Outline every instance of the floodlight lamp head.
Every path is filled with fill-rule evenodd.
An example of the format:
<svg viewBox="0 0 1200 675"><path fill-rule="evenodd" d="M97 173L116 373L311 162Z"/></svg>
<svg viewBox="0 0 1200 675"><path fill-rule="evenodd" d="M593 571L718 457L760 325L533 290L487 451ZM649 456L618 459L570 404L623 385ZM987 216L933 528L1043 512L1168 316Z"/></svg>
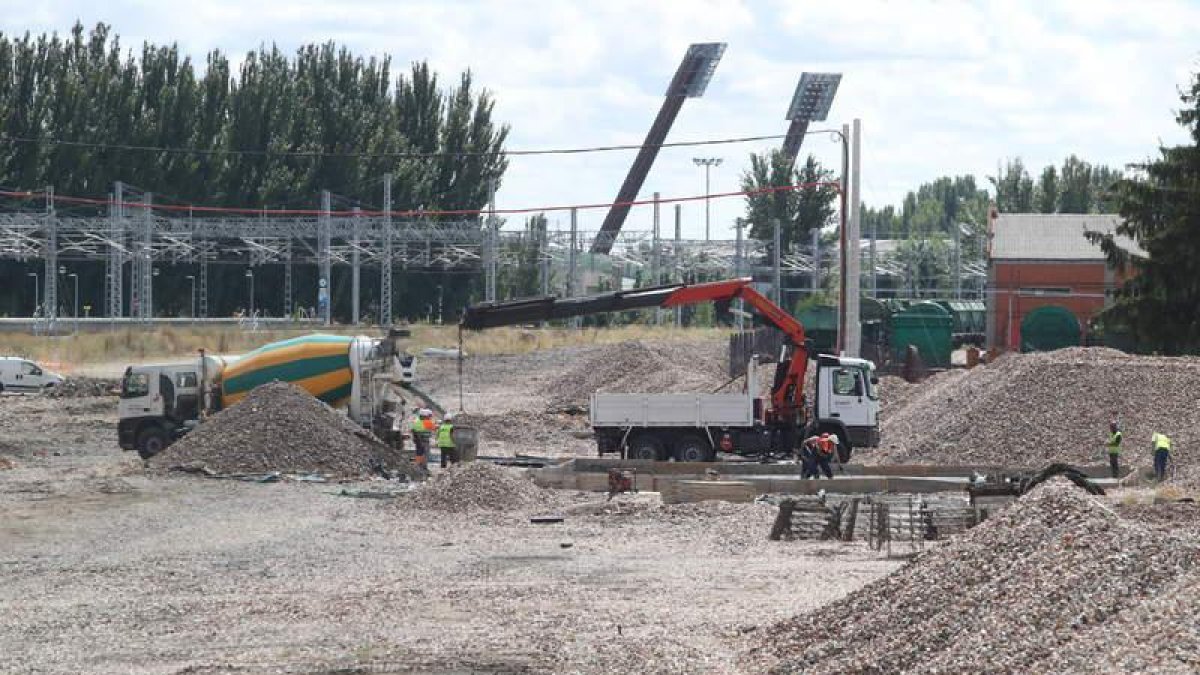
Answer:
<svg viewBox="0 0 1200 675"><path fill-rule="evenodd" d="M801 77L795 91L785 119L790 120L824 121L827 117L842 76L840 73L812 73L804 72Z"/></svg>
<svg viewBox="0 0 1200 675"><path fill-rule="evenodd" d="M667 96L681 95L691 98L702 96L726 48L726 43L696 43L690 45L684 58L666 94Z"/></svg>

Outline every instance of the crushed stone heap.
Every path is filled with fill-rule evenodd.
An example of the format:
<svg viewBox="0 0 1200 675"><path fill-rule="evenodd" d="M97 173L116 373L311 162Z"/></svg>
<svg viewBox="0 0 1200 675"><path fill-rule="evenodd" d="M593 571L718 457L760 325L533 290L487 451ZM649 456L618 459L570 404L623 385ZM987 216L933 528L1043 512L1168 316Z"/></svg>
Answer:
<svg viewBox="0 0 1200 675"><path fill-rule="evenodd" d="M394 449L382 443L340 413L294 385L282 382L272 382L258 387L239 402L213 416L149 461L152 467L202 466L219 474L282 472L288 474L318 474L333 478L354 478L378 475L380 467L414 478L414 468Z"/></svg>
<svg viewBox="0 0 1200 675"><path fill-rule="evenodd" d="M1097 499L1061 481L1042 485L1007 509L956 540L921 554L908 566L822 609L776 624L755 637L751 656L779 672L829 673L982 672L1063 672L1063 668L1047 666L1056 655L1078 654L1081 662L1064 665L1069 672L1105 667L1103 652L1091 651L1105 643L1125 617L1142 611L1147 602L1165 602L1166 595L1200 560L1196 538L1166 534L1122 518ZM1156 658L1157 642L1142 643L1147 657Z"/></svg>
<svg viewBox="0 0 1200 675"><path fill-rule="evenodd" d="M422 509L459 512L475 510L512 511L545 507L553 505L557 498L552 491L536 486L528 479L512 470L483 462L474 462L454 465L436 475L433 479L417 487L403 499L397 500L396 506L403 510Z"/></svg>
<svg viewBox="0 0 1200 675"><path fill-rule="evenodd" d="M551 409L570 407L586 407L593 392L646 393L708 391L722 384L728 379L726 369L728 360L727 345L720 341L646 341L636 340L609 345L593 350L575 360L548 386L547 394Z"/></svg>
<svg viewBox="0 0 1200 675"><path fill-rule="evenodd" d="M1179 448L1200 448L1200 359L1134 356L1106 348L1070 348L1044 353L1007 355L990 364L959 373L941 374L923 382L916 391L897 391L906 402L899 410L886 405L887 414L881 415L881 448L859 456L865 461L905 463L915 462L995 464L1038 467L1054 461L1081 464L1107 462L1104 447L1112 413L1119 413L1125 440L1125 464L1151 464L1150 439L1155 430L1168 434Z"/></svg>

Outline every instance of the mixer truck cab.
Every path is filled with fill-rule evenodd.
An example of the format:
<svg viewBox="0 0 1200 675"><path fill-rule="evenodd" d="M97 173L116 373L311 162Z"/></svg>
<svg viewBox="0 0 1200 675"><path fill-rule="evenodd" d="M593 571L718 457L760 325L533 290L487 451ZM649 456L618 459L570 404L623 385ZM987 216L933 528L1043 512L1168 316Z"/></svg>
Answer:
<svg viewBox="0 0 1200 675"><path fill-rule="evenodd" d="M201 393L197 363L175 365L140 366L127 368L122 379L118 410L119 414L118 435L120 446L127 450L137 450L142 457L147 458L156 454L193 426L199 417Z"/></svg>

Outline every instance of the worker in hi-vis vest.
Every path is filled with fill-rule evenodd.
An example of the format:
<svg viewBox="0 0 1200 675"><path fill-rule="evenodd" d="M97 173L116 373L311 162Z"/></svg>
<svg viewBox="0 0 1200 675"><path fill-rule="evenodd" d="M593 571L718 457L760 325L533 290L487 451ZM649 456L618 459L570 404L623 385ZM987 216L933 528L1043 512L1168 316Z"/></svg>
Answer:
<svg viewBox="0 0 1200 675"><path fill-rule="evenodd" d="M1120 461L1121 447L1123 436L1116 421L1112 421L1109 425L1109 436L1106 444L1112 478L1119 478Z"/></svg>
<svg viewBox="0 0 1200 675"><path fill-rule="evenodd" d="M426 465L428 452L432 435L435 430L435 425L432 419L432 412L427 409L417 409L411 423L410 430L414 445L414 463L422 467Z"/></svg>
<svg viewBox="0 0 1200 675"><path fill-rule="evenodd" d="M1171 439L1164 434L1159 432L1155 432L1152 437L1152 445L1154 456L1154 467L1156 476L1158 481L1162 482L1165 478L1172 448Z"/></svg>
<svg viewBox="0 0 1200 675"><path fill-rule="evenodd" d="M441 467L446 468L451 464L458 462L458 456L456 447L453 438L453 416L447 413L437 430L436 437L437 444L439 448Z"/></svg>

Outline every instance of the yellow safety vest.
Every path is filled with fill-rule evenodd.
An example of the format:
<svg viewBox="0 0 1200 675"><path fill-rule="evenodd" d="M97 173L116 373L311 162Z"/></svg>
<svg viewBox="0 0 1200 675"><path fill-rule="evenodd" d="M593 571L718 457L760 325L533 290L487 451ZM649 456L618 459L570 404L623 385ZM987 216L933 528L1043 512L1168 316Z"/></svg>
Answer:
<svg viewBox="0 0 1200 675"><path fill-rule="evenodd" d="M453 425L448 423L444 423L439 426L437 433L437 443L439 448L451 448L456 447L452 437Z"/></svg>
<svg viewBox="0 0 1200 675"><path fill-rule="evenodd" d="M1118 431L1112 433L1107 444L1109 454L1120 454L1121 450L1122 432Z"/></svg>
<svg viewBox="0 0 1200 675"><path fill-rule="evenodd" d="M418 417L413 419L410 426L411 432L415 434L429 435L429 431L425 427L424 422L425 421Z"/></svg>
<svg viewBox="0 0 1200 675"><path fill-rule="evenodd" d="M1152 438L1156 450L1163 449L1169 452L1171 449L1171 442L1170 438L1163 434L1156 432Z"/></svg>

